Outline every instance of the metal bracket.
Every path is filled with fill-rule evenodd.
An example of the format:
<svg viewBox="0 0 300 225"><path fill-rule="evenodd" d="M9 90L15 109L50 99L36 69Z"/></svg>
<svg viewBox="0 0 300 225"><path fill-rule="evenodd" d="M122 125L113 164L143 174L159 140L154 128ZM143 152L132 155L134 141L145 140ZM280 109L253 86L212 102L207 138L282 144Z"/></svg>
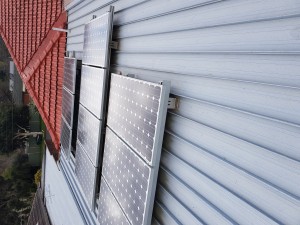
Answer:
<svg viewBox="0 0 300 225"><path fill-rule="evenodd" d="M61 32L69 33L69 30L60 28L53 27L52 30L58 31Z"/></svg>
<svg viewBox="0 0 300 225"><path fill-rule="evenodd" d="M177 98L174 98L170 97L168 101L168 107L166 108L171 109L177 109L178 107L178 102Z"/></svg>
<svg viewBox="0 0 300 225"><path fill-rule="evenodd" d="M117 50L118 48L119 42L115 41L111 41L110 44L110 48L113 49Z"/></svg>

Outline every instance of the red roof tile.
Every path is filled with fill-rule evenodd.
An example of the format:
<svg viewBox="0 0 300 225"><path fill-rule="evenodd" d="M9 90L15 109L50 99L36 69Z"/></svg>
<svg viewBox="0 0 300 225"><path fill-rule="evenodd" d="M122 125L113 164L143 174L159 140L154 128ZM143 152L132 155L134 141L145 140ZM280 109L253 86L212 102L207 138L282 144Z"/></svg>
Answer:
<svg viewBox="0 0 300 225"><path fill-rule="evenodd" d="M66 34L52 30L52 27L64 28L66 21L66 14L63 10L63 0L0 0L0 33L9 51L31 97L34 101L45 123L50 134L55 147L59 149L60 140L61 102L63 74L63 68L66 39Z"/></svg>

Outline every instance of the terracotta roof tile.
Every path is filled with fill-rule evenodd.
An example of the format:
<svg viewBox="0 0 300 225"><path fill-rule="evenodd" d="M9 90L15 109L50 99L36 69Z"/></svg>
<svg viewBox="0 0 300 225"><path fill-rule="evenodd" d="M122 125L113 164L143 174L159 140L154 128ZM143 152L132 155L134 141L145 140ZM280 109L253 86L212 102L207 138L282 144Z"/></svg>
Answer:
<svg viewBox="0 0 300 225"><path fill-rule="evenodd" d="M63 10L63 0L3 0L0 3L0 33L12 57L30 95L34 101L46 125L55 146L58 150L60 142L61 102L63 75L63 68L66 40L66 35L57 31L52 30L52 27L64 28L66 21L66 14Z"/></svg>

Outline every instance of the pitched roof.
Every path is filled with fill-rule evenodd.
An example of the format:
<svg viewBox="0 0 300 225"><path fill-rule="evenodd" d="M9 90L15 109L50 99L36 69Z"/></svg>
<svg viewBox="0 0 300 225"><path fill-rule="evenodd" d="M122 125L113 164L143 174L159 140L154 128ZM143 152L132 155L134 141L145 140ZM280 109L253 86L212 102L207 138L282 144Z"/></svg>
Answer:
<svg viewBox="0 0 300 225"><path fill-rule="evenodd" d="M35 103L50 134L55 146L58 150L60 141L61 106L62 94L63 70L64 57L66 41L66 34L64 33L52 30L53 27L60 28L64 28L67 19L66 12L63 11L63 0L2 0L0 3L0 33L13 59L19 73L25 84L27 90Z"/></svg>

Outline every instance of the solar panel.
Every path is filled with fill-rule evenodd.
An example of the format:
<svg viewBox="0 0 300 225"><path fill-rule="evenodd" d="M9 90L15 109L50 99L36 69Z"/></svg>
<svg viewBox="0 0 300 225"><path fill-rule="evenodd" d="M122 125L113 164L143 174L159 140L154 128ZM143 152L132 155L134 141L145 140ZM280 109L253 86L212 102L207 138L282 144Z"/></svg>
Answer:
<svg viewBox="0 0 300 225"><path fill-rule="evenodd" d="M74 101L74 95L70 93L67 89L63 88L62 91L62 115L65 119L66 122L70 128L72 127L73 123L73 119Z"/></svg>
<svg viewBox="0 0 300 225"><path fill-rule="evenodd" d="M75 89L76 75L77 59L73 58L65 57L64 60L64 80L63 84L65 88L69 90L72 94L75 94Z"/></svg>
<svg viewBox="0 0 300 225"><path fill-rule="evenodd" d="M132 148L144 159L151 165L153 164L153 158L155 142L157 141L157 130L162 90L162 85L147 82L123 76L112 74L111 77L111 82L109 98L108 116L107 125L111 128Z"/></svg>
<svg viewBox="0 0 300 225"><path fill-rule="evenodd" d="M61 144L62 150L67 158L69 157L71 149L71 139L72 131L68 126L66 123L64 118L62 118L61 123Z"/></svg>
<svg viewBox="0 0 300 225"><path fill-rule="evenodd" d="M82 68L81 82L81 86L80 103L85 106L88 110L94 114L97 118L102 119L102 114L104 98L104 92L106 81L106 70L99 68L92 67L83 65Z"/></svg>
<svg viewBox="0 0 300 225"><path fill-rule="evenodd" d="M78 123L77 138L81 145L82 145L88 156L94 165L94 166L98 166L98 159L100 140L100 130L101 122L97 118L81 105L79 107Z"/></svg>
<svg viewBox="0 0 300 225"><path fill-rule="evenodd" d="M75 169L75 173L78 180L81 186L86 199L92 209L93 205L95 192L96 172L96 168L95 168L83 149L81 145L77 141L76 148L76 154Z"/></svg>
<svg viewBox="0 0 300 225"><path fill-rule="evenodd" d="M108 12L91 21L85 25L84 34L84 39L83 54L82 63L84 64L102 67L105 68L107 67L109 60L109 50L110 52L109 46L111 37L112 27L112 22L113 12Z"/></svg>
<svg viewBox="0 0 300 225"><path fill-rule="evenodd" d="M101 178L100 197L101 201L99 202L98 209L98 221L99 221L101 225L130 225L130 224L127 219L119 205L115 199L112 193L103 178Z"/></svg>
<svg viewBox="0 0 300 225"><path fill-rule="evenodd" d="M151 223L152 213L161 149L170 88L170 82L163 82L159 84L152 83L114 74L112 74L111 78L109 99L108 114L102 169L102 175L114 197L120 206L126 217L131 225L148 225ZM104 203L105 197L100 194L99 201L100 205ZM101 217L99 210L99 222Z"/></svg>
<svg viewBox="0 0 300 225"><path fill-rule="evenodd" d="M147 211L146 206L147 199L149 199L151 193L149 190L151 184L150 181L154 171L151 171L150 166L145 163L139 156L126 145L108 128L106 132L104 156L102 175L107 182L113 193L132 225L139 225L144 224L145 219L145 215ZM100 197L100 204L103 204L104 199Z"/></svg>

